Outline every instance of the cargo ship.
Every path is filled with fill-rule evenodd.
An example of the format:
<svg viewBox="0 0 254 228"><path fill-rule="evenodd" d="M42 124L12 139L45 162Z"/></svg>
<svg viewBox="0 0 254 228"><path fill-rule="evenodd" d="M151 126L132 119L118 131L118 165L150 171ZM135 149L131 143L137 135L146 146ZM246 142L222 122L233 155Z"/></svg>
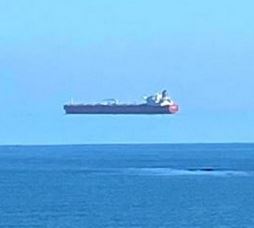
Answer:
<svg viewBox="0 0 254 228"><path fill-rule="evenodd" d="M107 100L102 103L96 104L75 104L73 103L64 105L64 109L66 114L124 114L131 114L135 115L142 114L146 115L165 114L174 114L179 111L179 106L167 95L167 91L165 89L162 93L158 93L152 96L144 97L145 102L140 104L119 104L118 100L113 99Z"/></svg>

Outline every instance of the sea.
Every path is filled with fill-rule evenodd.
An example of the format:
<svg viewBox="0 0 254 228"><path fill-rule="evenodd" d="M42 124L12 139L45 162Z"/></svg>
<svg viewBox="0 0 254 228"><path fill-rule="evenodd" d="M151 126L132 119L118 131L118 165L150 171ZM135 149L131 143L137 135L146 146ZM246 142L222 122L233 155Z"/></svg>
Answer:
<svg viewBox="0 0 254 228"><path fill-rule="evenodd" d="M69 145L47 146L0 146L0 227L5 228L230 228L254 228L254 144L145 144L119 145L113 144L111 145Z"/></svg>

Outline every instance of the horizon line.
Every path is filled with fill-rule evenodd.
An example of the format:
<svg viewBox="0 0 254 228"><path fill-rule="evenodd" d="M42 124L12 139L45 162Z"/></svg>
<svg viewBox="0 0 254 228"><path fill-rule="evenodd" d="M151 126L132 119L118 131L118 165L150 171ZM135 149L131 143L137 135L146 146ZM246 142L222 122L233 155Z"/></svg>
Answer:
<svg viewBox="0 0 254 228"><path fill-rule="evenodd" d="M50 144L52 143L46 144L0 144L0 147L12 147L10 146L18 147L22 147L28 146L26 147L35 146L79 146L98 146L117 145L161 145L201 145L208 144L212 145L219 144L254 144L254 142L178 142L174 143L158 142L152 142L148 143L142 142L136 142L128 143L122 142L116 143L112 142L110 143L104 142L106 143L68 143L62 144L58 143Z"/></svg>

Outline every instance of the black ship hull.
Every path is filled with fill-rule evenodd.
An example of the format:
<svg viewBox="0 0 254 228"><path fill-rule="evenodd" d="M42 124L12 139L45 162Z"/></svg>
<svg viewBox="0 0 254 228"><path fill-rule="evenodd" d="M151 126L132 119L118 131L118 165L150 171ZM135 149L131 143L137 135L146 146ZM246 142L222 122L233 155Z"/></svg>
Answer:
<svg viewBox="0 0 254 228"><path fill-rule="evenodd" d="M152 106L144 104L145 105L91 105L79 104L81 105L76 104L76 105L71 104L69 105L65 105L64 108L66 114L135 114L133 115L140 114L147 114L145 115L154 114L173 114L177 112L178 110L178 106L176 105L164 106Z"/></svg>

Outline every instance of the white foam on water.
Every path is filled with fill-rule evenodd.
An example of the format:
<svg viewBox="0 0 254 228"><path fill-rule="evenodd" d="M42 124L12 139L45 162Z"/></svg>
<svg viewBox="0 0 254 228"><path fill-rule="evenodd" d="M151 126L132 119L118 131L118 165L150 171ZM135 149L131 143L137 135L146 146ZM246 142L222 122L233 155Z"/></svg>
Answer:
<svg viewBox="0 0 254 228"><path fill-rule="evenodd" d="M128 168L125 173L131 175L149 175L168 176L219 176L223 177L232 176L250 176L250 172L243 171L229 170L213 170L209 171L205 170L191 170L164 168Z"/></svg>

